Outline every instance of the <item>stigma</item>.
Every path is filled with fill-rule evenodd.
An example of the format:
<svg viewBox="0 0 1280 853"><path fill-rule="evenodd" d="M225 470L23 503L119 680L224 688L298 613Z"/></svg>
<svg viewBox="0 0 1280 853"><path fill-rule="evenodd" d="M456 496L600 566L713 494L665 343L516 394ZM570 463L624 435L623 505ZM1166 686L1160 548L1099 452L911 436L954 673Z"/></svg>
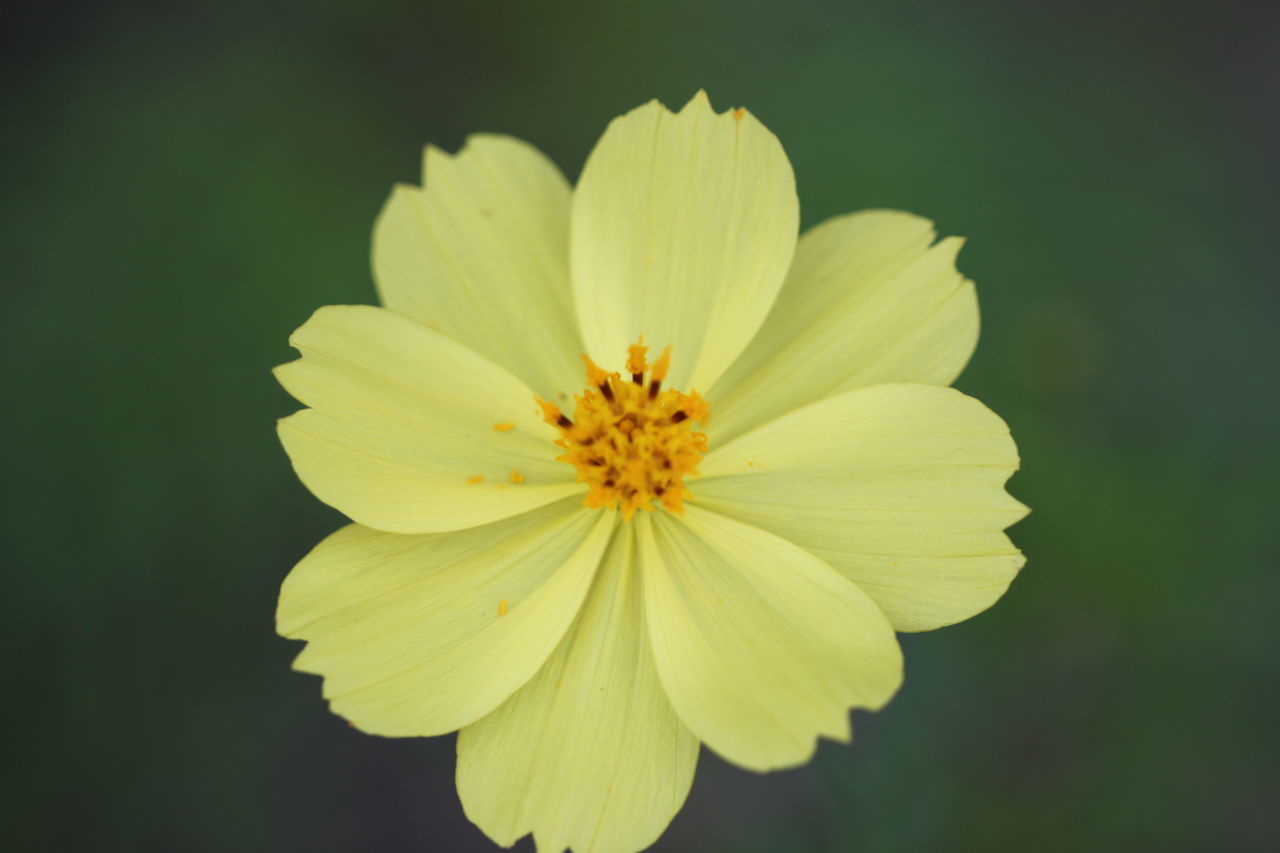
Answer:
<svg viewBox="0 0 1280 853"><path fill-rule="evenodd" d="M556 444L567 452L555 458L576 468L578 481L590 487L584 505L595 508L617 507L628 521L638 509L652 512L658 505L681 515L684 501L690 497L684 478L697 476L697 466L707 449L707 436L693 425L707 421L711 407L695 391L688 393L662 388L669 369L671 350L668 346L654 363L647 362L647 348L642 341L629 347L625 374L605 371L584 355L588 386L576 399L572 418L548 401L537 399L545 420L561 432Z"/></svg>

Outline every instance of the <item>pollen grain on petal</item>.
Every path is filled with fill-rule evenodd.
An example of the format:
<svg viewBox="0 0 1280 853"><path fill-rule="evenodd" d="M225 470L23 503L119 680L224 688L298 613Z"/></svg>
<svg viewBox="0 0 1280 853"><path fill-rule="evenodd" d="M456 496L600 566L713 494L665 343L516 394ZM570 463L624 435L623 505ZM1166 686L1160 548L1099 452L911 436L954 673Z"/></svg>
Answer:
<svg viewBox="0 0 1280 853"><path fill-rule="evenodd" d="M478 484L483 482L485 478L481 475L476 475L467 479L467 484Z"/></svg>
<svg viewBox="0 0 1280 853"><path fill-rule="evenodd" d="M508 611L508 599L503 599L499 602L498 609L498 614L500 617L506 615Z"/></svg>
<svg viewBox="0 0 1280 853"><path fill-rule="evenodd" d="M512 470L509 477L510 483L515 484L523 483L525 479L524 475L515 470Z"/></svg>
<svg viewBox="0 0 1280 853"><path fill-rule="evenodd" d="M502 423L493 424L493 429L500 432L508 432L515 428L515 422L504 422Z"/></svg>

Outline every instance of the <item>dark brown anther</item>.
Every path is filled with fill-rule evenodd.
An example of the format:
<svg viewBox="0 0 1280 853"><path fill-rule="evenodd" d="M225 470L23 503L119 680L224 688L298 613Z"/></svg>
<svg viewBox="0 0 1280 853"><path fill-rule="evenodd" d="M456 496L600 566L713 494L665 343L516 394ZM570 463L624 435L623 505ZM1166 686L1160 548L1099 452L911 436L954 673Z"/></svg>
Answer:
<svg viewBox="0 0 1280 853"><path fill-rule="evenodd" d="M654 492L656 496L660 497L665 494L666 488L660 485L659 485L654 487Z"/></svg>
<svg viewBox="0 0 1280 853"><path fill-rule="evenodd" d="M672 423L679 423L687 419L689 416L684 410L678 410L672 415L671 419Z"/></svg>
<svg viewBox="0 0 1280 853"><path fill-rule="evenodd" d="M661 380L654 379L649 386L648 396L650 400L654 400L658 395L661 385Z"/></svg>
<svg viewBox="0 0 1280 853"><path fill-rule="evenodd" d="M598 386L605 399L611 402L614 402L614 394L608 381L604 381Z"/></svg>
<svg viewBox="0 0 1280 853"><path fill-rule="evenodd" d="M560 414L557 420L557 423L561 428L568 429L573 426L573 421L563 414Z"/></svg>
<svg viewBox="0 0 1280 853"><path fill-rule="evenodd" d="M643 378L644 378L642 373L631 373L633 383L637 385L643 385Z"/></svg>

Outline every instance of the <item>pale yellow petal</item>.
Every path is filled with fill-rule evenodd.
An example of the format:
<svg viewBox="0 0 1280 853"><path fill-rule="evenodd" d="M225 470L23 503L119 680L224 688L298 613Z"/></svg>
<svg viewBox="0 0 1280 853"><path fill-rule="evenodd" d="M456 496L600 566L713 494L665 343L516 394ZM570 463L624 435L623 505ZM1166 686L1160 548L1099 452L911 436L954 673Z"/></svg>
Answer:
<svg viewBox="0 0 1280 853"><path fill-rule="evenodd" d="M659 683L645 636L640 586L633 555L632 525L624 525L618 532L576 624L540 672L495 712L461 731L458 742L458 789L467 816L497 843L507 847L531 831L540 853L557 853L568 846L578 853L632 853L652 844L668 824L688 794L698 754L698 743L677 717Z"/></svg>
<svg viewBox="0 0 1280 853"><path fill-rule="evenodd" d="M532 146L506 136L473 135L455 157L430 146L424 156L423 188L397 185L375 225L373 252L375 278L383 305L441 331L501 365L545 397L580 388L582 347L574 318L568 275L568 221L570 187L555 165Z"/></svg>
<svg viewBox="0 0 1280 853"><path fill-rule="evenodd" d="M904 382L949 385L963 369L976 345L980 320L973 284L956 271L955 259L963 241L951 237L935 243L935 231L930 221L903 212L875 210L830 219L801 236L791 269L772 312L751 345L708 393L716 414L708 429L713 446L796 408L843 391L875 384Z"/></svg>
<svg viewBox="0 0 1280 853"><path fill-rule="evenodd" d="M317 497L365 526L397 533L437 532L474 526L515 515L581 491L568 465L554 461L556 432L537 415L533 392L515 377L450 338L388 310L366 306L333 306L321 309L290 338L303 358L277 368L276 375L286 389L309 408L280 421L279 434L299 477ZM524 478L518 485L511 482L513 470Z"/></svg>
<svg viewBox="0 0 1280 853"><path fill-rule="evenodd" d="M781 535L827 561L871 596L900 631L925 630L960 621L990 606L1005 590L1025 560L1002 531L1025 515L1027 509L1005 492L1004 483L1018 467L1017 450L1004 422L979 402L947 387L902 384L876 386L841 394L797 410L709 453L700 466L704 476L691 485L696 503Z"/></svg>
<svg viewBox="0 0 1280 853"><path fill-rule="evenodd" d="M798 206L791 167L777 139L745 109L715 114L705 94L700 92L676 115L654 101L613 121L588 159L572 203L571 272L579 320L588 352L598 363L618 369L627 346L640 337L658 349L673 345L669 386L706 391L755 334L773 302L793 255L798 225Z"/></svg>
<svg viewBox="0 0 1280 853"><path fill-rule="evenodd" d="M683 519L663 512L637 517L649 634L660 679L681 718L700 740L730 761L760 771L796 765L810 759L819 736L848 741L850 734L848 714L850 707L880 708L890 699L902 680L902 658L894 633L884 615L860 589L813 555L770 533L696 507L687 507Z"/></svg>
<svg viewBox="0 0 1280 853"><path fill-rule="evenodd" d="M478 719L499 705L539 669L572 623L594 575L617 518L614 513L585 510L571 500L486 526L447 533L412 535L390 534L355 525L346 526L322 542L294 568L282 585L276 623L281 635L308 641L294 668L324 676L323 693L334 711L368 733L389 736L426 736L451 732Z"/></svg>

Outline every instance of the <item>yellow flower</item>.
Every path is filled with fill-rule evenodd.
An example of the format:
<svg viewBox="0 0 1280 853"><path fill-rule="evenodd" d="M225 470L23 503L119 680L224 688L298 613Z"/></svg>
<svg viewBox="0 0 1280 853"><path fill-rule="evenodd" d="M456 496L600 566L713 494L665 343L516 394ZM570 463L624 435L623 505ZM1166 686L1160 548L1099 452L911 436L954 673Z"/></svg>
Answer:
<svg viewBox="0 0 1280 853"><path fill-rule="evenodd" d="M425 737L459 730L457 784L466 815L502 846L532 831L540 851L636 851L654 842L687 796L701 743L735 764L758 772L805 763L820 736L848 742L850 707L881 708L903 680L896 631L922 631L961 621L993 604L1024 562L1002 531L1026 512L1002 487L1019 462L1005 423L978 402L949 388L975 347L979 320L973 286L954 270L959 239L936 240L930 222L902 212L871 211L830 219L799 238L793 172L777 139L744 109L715 114L702 92L676 115L654 101L613 121L589 158L576 190L532 147L506 136L474 136L456 157L428 148L423 188L397 186L377 222L372 260L383 305L322 308L290 338L303 357L276 370L284 387L308 408L280 421L279 434L300 478L315 495L353 520L306 555L282 585L278 631L307 641L295 668L321 675L332 710L369 734Z"/></svg>

